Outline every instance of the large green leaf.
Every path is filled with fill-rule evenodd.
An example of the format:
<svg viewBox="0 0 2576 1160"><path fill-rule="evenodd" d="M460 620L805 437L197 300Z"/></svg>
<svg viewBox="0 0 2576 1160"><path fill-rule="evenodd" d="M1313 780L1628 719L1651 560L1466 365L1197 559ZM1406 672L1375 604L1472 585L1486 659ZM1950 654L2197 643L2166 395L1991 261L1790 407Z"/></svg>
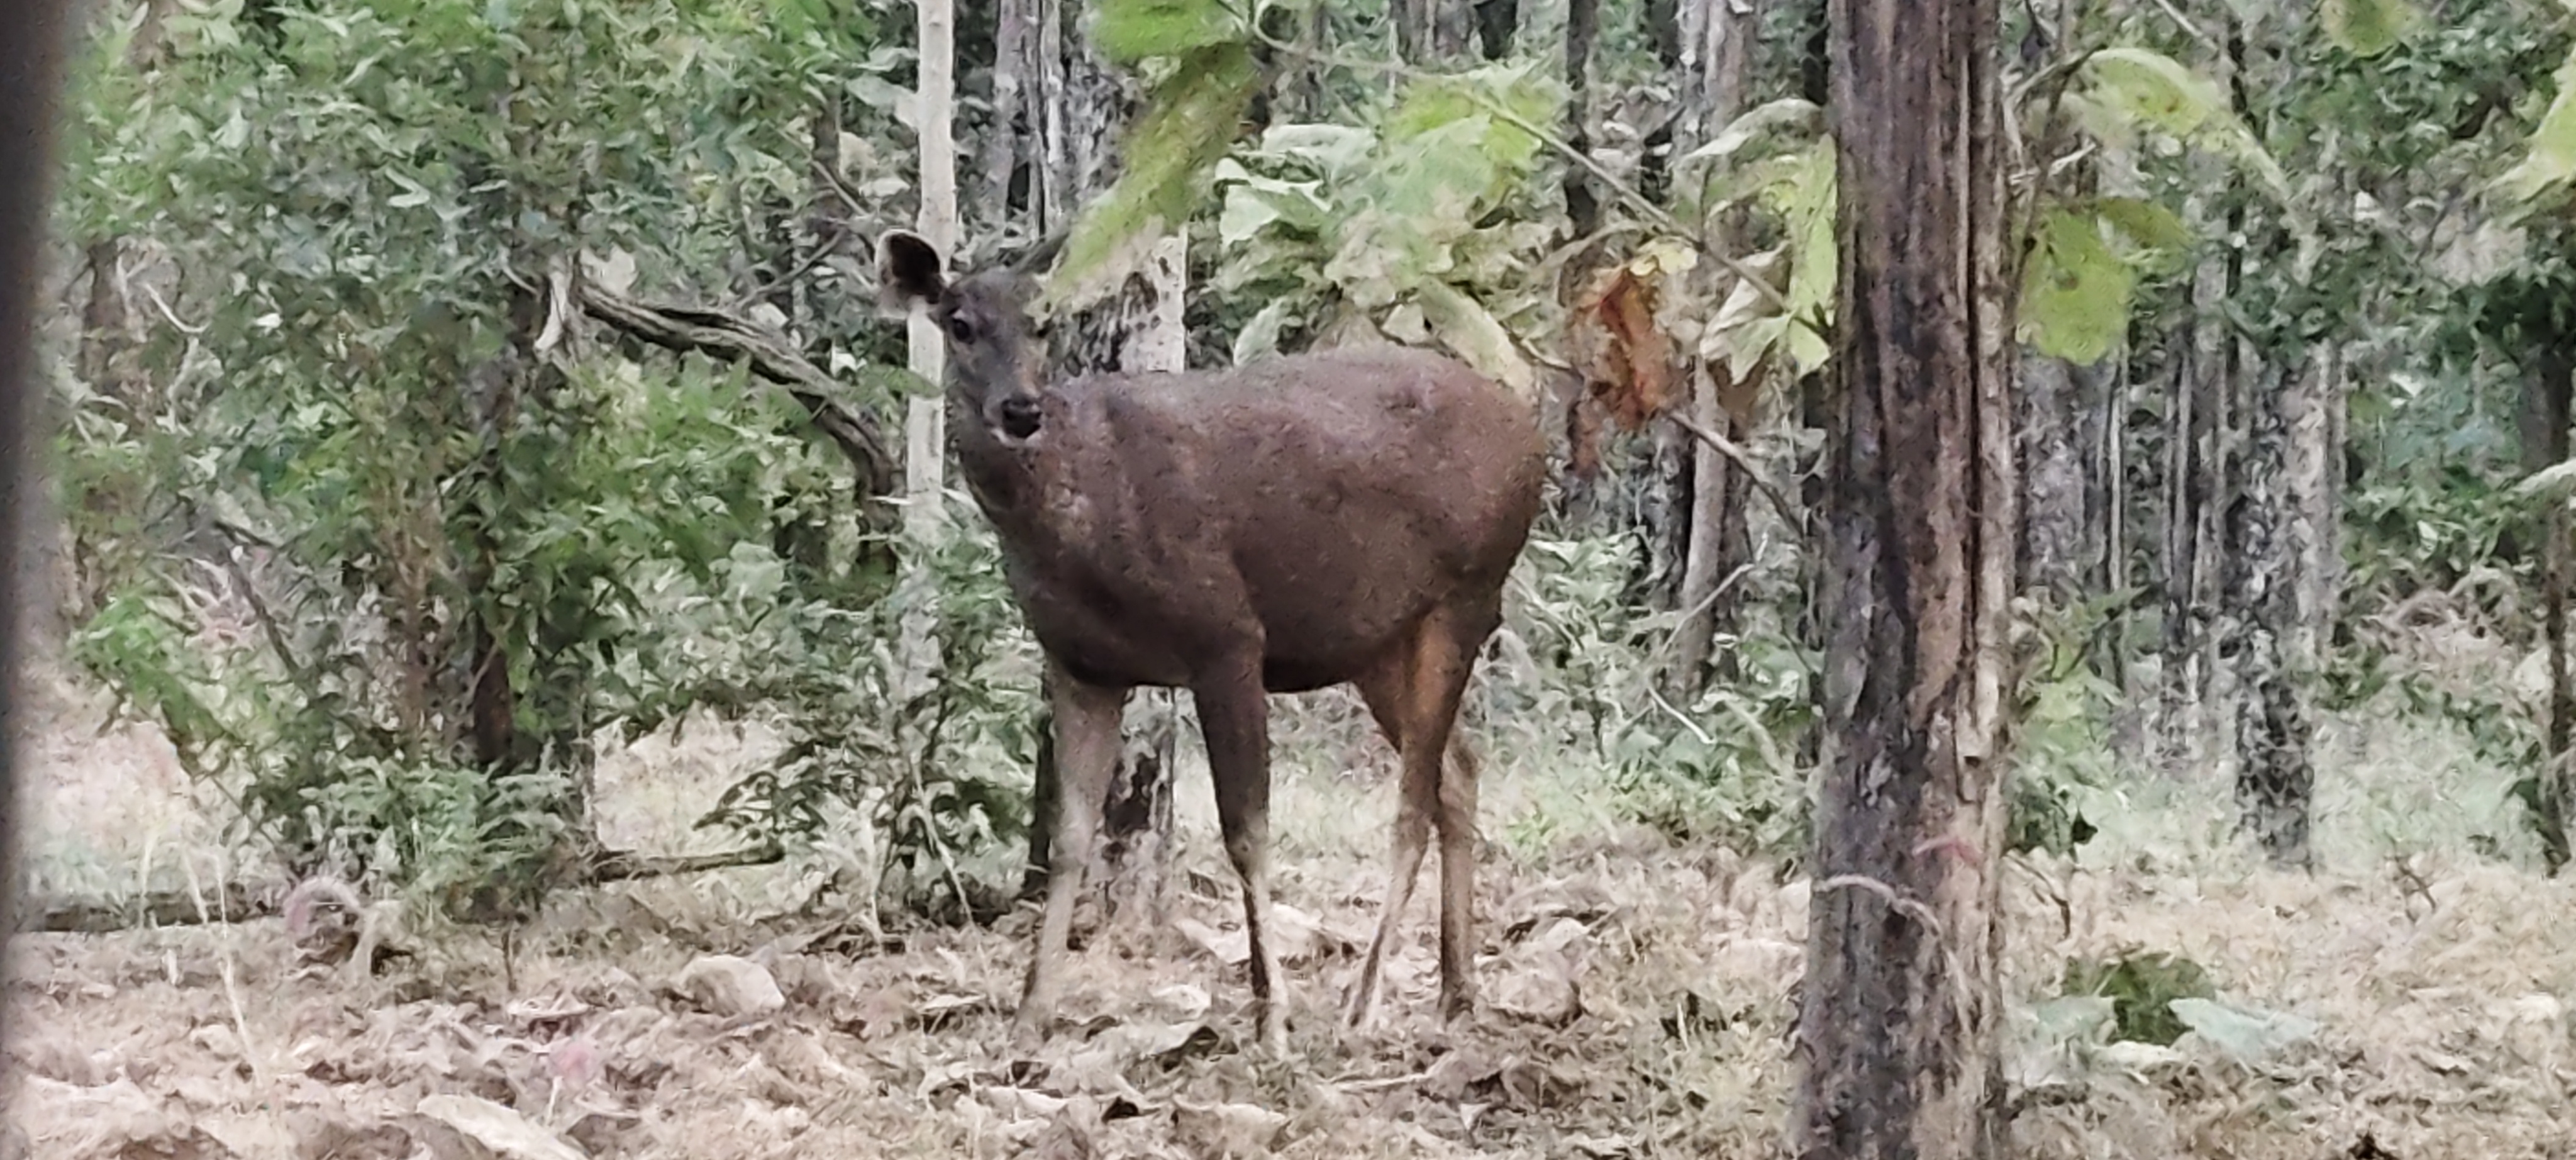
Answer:
<svg viewBox="0 0 2576 1160"><path fill-rule="evenodd" d="M2068 98L2080 122L2101 138L2123 139L2129 125L2145 125L2225 158L2258 180L2266 195L2287 206L2293 200L2285 171L2229 107L2219 84L2165 55L2145 48L2119 47L2095 51L2084 64L2087 89Z"/></svg>
<svg viewBox="0 0 2576 1160"><path fill-rule="evenodd" d="M1073 226L1057 266L1048 277L1042 309L1079 306L1095 300L1134 269L1146 246L1187 219L1202 195L1202 182L1233 142L1260 78L1249 49L1238 42L1194 49L1181 59L1178 70L1154 90L1147 113L1136 122L1124 141L1125 170L1109 190L1083 210Z"/></svg>
<svg viewBox="0 0 2576 1160"><path fill-rule="evenodd" d="M1248 33L1239 17L1220 0L1103 0L1092 14L1089 33L1092 43L1109 59L1126 64L1147 58L1181 56L1198 49L1221 45L1244 45Z"/></svg>
<svg viewBox="0 0 2576 1160"><path fill-rule="evenodd" d="M1474 368L1502 383L1524 399L1535 398L1535 372L1516 347L1507 329L1483 306L1451 286L1436 282L1423 285L1418 292L1418 301L1426 321L1443 344Z"/></svg>
<svg viewBox="0 0 2576 1160"><path fill-rule="evenodd" d="M2323 25L2330 40L2344 50L2365 58L2380 55L2399 43L2421 23L2421 13L2405 0L2322 0Z"/></svg>
<svg viewBox="0 0 2576 1160"><path fill-rule="evenodd" d="M2137 248L2148 253L2134 256L2160 265L2181 255L2191 244L2191 233L2178 214L2159 203L2139 198L2104 197L2093 200L2093 209L2105 221L2117 229Z"/></svg>
<svg viewBox="0 0 2576 1160"><path fill-rule="evenodd" d="M2036 243L2024 273L2019 310L2021 337L2046 354L2083 365L2105 357L2126 331L2136 272L2104 243L2100 220L2090 212L2053 207L2044 215L2036 231Z"/></svg>
<svg viewBox="0 0 2576 1160"><path fill-rule="evenodd" d="M2099 50L2086 59L2084 68L2097 99L2137 120L2154 126L2177 137L2189 138L2211 119L2229 115L2225 95L2218 84L2163 54L2145 48L2118 47Z"/></svg>
<svg viewBox="0 0 2576 1160"><path fill-rule="evenodd" d="M2556 95L2529 140L2525 157L2497 181L2498 187L2518 206L2528 206L2546 194L2563 192L2576 174L2576 49L2555 71Z"/></svg>
<svg viewBox="0 0 2576 1160"><path fill-rule="evenodd" d="M1825 125L1822 107L1802 98L1788 97L1770 101L1738 116L1710 141L1675 160L1675 168L1699 162L1727 159L1757 139L1776 134L1820 135Z"/></svg>

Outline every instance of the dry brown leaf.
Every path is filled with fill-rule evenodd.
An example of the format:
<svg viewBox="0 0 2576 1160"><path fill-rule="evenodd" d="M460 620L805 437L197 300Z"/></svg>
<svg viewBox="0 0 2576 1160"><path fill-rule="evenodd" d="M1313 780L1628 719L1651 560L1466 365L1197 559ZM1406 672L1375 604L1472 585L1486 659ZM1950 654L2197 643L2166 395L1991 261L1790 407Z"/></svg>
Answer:
<svg viewBox="0 0 2576 1160"><path fill-rule="evenodd" d="M1231 1158L1268 1155L1290 1119L1284 1114L1246 1103L1220 1102L1203 1105L1180 1103L1174 1109L1175 1128L1182 1141L1190 1145L1194 1156Z"/></svg>
<svg viewBox="0 0 2576 1160"><path fill-rule="evenodd" d="M690 962L673 980L673 987L708 1012L730 1018L759 1018L776 1012L785 1006L784 994L766 969L748 959L731 955L704 955Z"/></svg>
<svg viewBox="0 0 2576 1160"><path fill-rule="evenodd" d="M532 1123L514 1109L472 1095L440 1094L424 1097L417 1105L419 1135L439 1160L587 1160L582 1151L560 1137Z"/></svg>
<svg viewBox="0 0 2576 1160"><path fill-rule="evenodd" d="M1606 403L1610 412L1626 429L1636 430L1674 404L1673 343L1655 321L1657 288L1623 263L1595 274L1569 320L1574 350L1580 358L1592 392Z"/></svg>

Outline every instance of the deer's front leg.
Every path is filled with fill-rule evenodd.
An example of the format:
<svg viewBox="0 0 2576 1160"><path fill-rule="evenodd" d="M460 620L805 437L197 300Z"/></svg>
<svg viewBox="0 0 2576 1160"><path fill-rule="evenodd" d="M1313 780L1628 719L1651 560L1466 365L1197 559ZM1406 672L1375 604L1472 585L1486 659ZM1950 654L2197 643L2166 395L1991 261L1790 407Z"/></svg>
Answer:
<svg viewBox="0 0 2576 1160"><path fill-rule="evenodd" d="M1128 689L1086 684L1065 673L1049 659L1044 679L1053 717L1057 758L1054 833L1050 838L1048 888L1017 1020L1023 1033L1044 1032L1060 994L1073 912L1092 859L1098 821L1119 754L1120 730Z"/></svg>
<svg viewBox="0 0 2576 1160"><path fill-rule="evenodd" d="M1206 743L1225 848L1243 886L1257 1032L1261 1045L1275 1054L1284 1050L1284 998L1276 948L1267 937L1270 912L1266 857L1270 779L1265 695L1257 653L1222 666L1192 688Z"/></svg>

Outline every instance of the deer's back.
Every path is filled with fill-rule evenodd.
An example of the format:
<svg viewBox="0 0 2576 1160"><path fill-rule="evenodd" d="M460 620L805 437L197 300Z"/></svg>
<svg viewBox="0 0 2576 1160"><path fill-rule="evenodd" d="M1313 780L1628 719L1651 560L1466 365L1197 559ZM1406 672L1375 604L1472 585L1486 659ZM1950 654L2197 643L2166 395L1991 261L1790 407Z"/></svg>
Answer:
<svg viewBox="0 0 2576 1160"><path fill-rule="evenodd" d="M1388 346L1268 360L1229 372L1090 377L1066 384L1052 395L1036 467L1062 535L1019 562L1044 591L1022 594L1042 641L1134 658L1102 668L1178 670L1192 650L1221 647L1252 618L1261 626L1276 687L1306 687L1342 680L1436 604L1469 587L1498 588L1525 543L1540 500L1544 447L1529 407L1461 364L1426 352ZM1170 671L1101 673L1138 683L1176 683Z"/></svg>

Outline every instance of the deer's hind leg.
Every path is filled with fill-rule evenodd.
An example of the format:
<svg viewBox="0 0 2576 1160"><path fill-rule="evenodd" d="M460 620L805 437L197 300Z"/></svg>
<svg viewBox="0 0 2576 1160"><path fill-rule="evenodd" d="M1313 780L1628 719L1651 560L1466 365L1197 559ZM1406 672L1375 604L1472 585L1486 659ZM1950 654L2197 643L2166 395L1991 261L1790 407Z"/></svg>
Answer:
<svg viewBox="0 0 2576 1160"><path fill-rule="evenodd" d="M1390 860L1388 886L1377 928L1346 1007L1346 1024L1357 1028L1367 1020L1378 1000L1385 959L1395 951L1400 922L1410 900L1435 822L1443 833L1442 958L1444 1009L1464 1010L1467 975L1452 964L1463 948L1463 965L1472 966L1471 930L1453 930L1453 878L1466 888L1464 896L1472 906L1472 862L1464 874L1450 868L1451 806L1462 778L1465 825L1472 827L1477 759L1451 726L1473 651L1458 652L1459 624L1442 611L1425 618L1399 647L1356 682L1365 704L1400 759L1399 796Z"/></svg>

